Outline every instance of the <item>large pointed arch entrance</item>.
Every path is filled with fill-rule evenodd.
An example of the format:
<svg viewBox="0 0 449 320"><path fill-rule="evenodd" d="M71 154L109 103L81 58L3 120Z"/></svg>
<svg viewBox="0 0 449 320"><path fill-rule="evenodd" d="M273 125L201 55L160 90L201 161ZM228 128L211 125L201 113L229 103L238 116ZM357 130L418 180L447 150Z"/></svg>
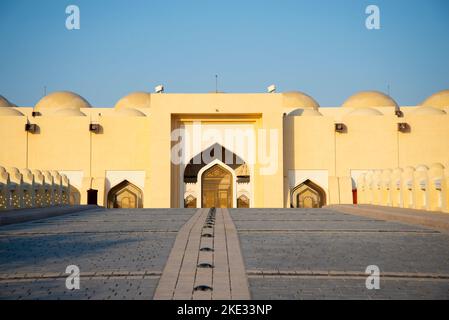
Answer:
<svg viewBox="0 0 449 320"><path fill-rule="evenodd" d="M309 180L307 180L300 184L291 191L291 207L296 208L319 208L323 207L326 203L326 196L325 191L321 187Z"/></svg>
<svg viewBox="0 0 449 320"><path fill-rule="evenodd" d="M233 207L233 176L231 172L227 170L219 164L216 164L203 172L201 179L202 207L205 208L217 207L218 208L229 208Z"/></svg>
<svg viewBox="0 0 449 320"><path fill-rule="evenodd" d="M195 204L198 208L217 207L233 208L238 206L238 202L237 195L241 195L244 189L246 190L248 207L252 201L250 172L250 167L246 164L244 160L231 151L225 148L219 144L215 143L195 156L190 160L182 173L184 185L181 190L181 203L184 202L184 208L193 203L188 199L196 198Z"/></svg>

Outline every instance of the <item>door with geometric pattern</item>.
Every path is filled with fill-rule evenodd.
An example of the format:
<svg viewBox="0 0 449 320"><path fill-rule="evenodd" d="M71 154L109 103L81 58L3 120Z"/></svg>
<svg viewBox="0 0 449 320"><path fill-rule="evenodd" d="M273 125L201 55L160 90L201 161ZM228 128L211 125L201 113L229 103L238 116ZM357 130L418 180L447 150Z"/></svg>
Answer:
<svg viewBox="0 0 449 320"><path fill-rule="evenodd" d="M210 168L205 171L202 175L202 208L209 208L213 207L220 208L232 208L233 200L233 178L231 173L220 165L216 164Z"/></svg>

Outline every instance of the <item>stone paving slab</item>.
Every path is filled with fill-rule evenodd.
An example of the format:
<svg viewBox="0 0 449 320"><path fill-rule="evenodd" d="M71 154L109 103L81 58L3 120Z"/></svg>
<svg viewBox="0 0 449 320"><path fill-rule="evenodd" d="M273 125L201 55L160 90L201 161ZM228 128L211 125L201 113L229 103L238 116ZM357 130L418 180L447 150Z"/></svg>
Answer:
<svg viewBox="0 0 449 320"><path fill-rule="evenodd" d="M445 300L449 299L449 281L432 279L428 280L381 279L379 290L367 290L365 284L365 278L351 279L307 278L274 277L270 278L258 278L249 277L252 299L269 300L319 300L323 299L336 300L349 300L394 299L405 300L414 299Z"/></svg>
<svg viewBox="0 0 449 320"><path fill-rule="evenodd" d="M218 210L212 228L203 228L207 217L196 209L145 209L84 211L45 219L0 227L0 299L150 299L156 296L156 289L161 283L161 277L166 271L177 272L185 281L181 280L177 297L188 295L194 299L227 299L231 298L278 299L449 299L449 234L425 226L378 219L372 216L342 213L328 208L318 209L240 209ZM65 288L65 267L70 264L79 265L81 272L81 289L72 291ZM379 266L381 273L381 290L367 290L365 268L373 264ZM211 284L213 291L192 291L193 286ZM216 267L211 270L196 268L199 262L210 263ZM195 239L189 239L189 233L178 232L184 228L195 232ZM172 253L179 259L178 263L167 263ZM199 247L212 247L214 252L201 252ZM185 247L176 249L178 237ZM201 237L210 232L214 237ZM189 247L192 254L184 254ZM202 215L204 220L193 219ZM369 208L378 211L384 208ZM179 272L184 262L186 267Z"/></svg>
<svg viewBox="0 0 449 320"><path fill-rule="evenodd" d="M441 234L420 235L412 234L365 234L361 233L329 234L291 233L270 234L253 232L251 233L240 233L240 240L247 269L273 270L277 269L332 270L364 270L369 265L378 265L382 270L392 272L440 272L449 273L449 238Z"/></svg>
<svg viewBox="0 0 449 320"><path fill-rule="evenodd" d="M438 213L421 210L389 207L369 205L333 205L327 207L337 211L362 216L388 220L389 221L395 221L415 225L423 226L444 232L449 234L449 213L444 213L440 212Z"/></svg>
<svg viewBox="0 0 449 320"><path fill-rule="evenodd" d="M179 229L193 214L195 210L177 210L165 209L143 210L126 210L116 209L92 212L87 211L41 220L0 227L0 299L151 299ZM64 273L68 265L78 265L81 273L81 289L72 291L66 290L65 281L68 275ZM133 286L128 292L128 286ZM94 288L89 290L83 288Z"/></svg>
<svg viewBox="0 0 449 320"><path fill-rule="evenodd" d="M7 225L48 218L67 214L80 212L86 210L103 210L102 208L94 205L78 205L74 206L61 206L41 208L30 208L22 209L4 210L0 210L0 226Z"/></svg>
<svg viewBox="0 0 449 320"><path fill-rule="evenodd" d="M79 290L67 290L65 284L66 278L54 279L44 279L20 281L0 281L0 300L19 300L23 299L30 300L108 300L147 300L151 299L154 293L159 277L135 278L110 278L106 277L102 279L98 278L85 279L81 278Z"/></svg>
<svg viewBox="0 0 449 320"><path fill-rule="evenodd" d="M408 297L412 299L449 299L449 235L420 225L411 225L378 219L368 216L338 212L327 208L310 210L296 209L251 210L237 209L230 210L238 230L250 286L252 297L256 299L388 299L393 298L404 299ZM366 290L365 281L367 277L364 273L368 265L377 265L380 269L383 286L380 290ZM276 222L268 218L270 211L276 218Z"/></svg>

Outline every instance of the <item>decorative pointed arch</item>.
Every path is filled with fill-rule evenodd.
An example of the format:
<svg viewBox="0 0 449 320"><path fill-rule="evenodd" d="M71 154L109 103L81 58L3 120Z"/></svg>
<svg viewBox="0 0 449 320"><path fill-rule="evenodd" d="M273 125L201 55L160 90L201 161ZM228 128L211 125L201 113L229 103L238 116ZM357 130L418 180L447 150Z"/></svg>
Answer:
<svg viewBox="0 0 449 320"><path fill-rule="evenodd" d="M207 166L218 161L224 164L234 171L237 177L237 182L242 183L248 183L250 180L250 170L244 160L233 152L229 150L216 142L193 157L187 165L184 171L184 183L196 183L198 180L200 171Z"/></svg>
<svg viewBox="0 0 449 320"><path fill-rule="evenodd" d="M291 190L291 207L296 208L320 208L326 204L326 194L324 190L318 185L311 181L308 179Z"/></svg>
<svg viewBox="0 0 449 320"><path fill-rule="evenodd" d="M138 187L126 180L124 180L109 191L107 199L107 208L143 208L142 191Z"/></svg>

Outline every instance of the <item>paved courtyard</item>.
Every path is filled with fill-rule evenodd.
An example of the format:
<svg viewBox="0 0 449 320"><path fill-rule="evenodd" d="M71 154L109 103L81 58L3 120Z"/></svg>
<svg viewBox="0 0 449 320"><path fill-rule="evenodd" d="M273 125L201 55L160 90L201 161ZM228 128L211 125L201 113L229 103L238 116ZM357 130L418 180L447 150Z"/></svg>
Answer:
<svg viewBox="0 0 449 320"><path fill-rule="evenodd" d="M426 227L382 220L339 212L334 209L241 209L217 210L217 218L207 215L208 210L184 209L98 209L0 227L0 299L152 299L165 294L163 283L170 283L169 271L193 286L200 284L199 279L216 291L200 297L213 297L219 286L231 292L235 290L246 291L241 286L237 289L236 284L246 283L251 299L449 299L449 234ZM69 264L78 266L81 273L80 290L66 290L66 268ZM380 290L368 290L365 285L366 277L365 270L371 264L380 268ZM197 267L200 260L209 257L215 268L209 273ZM214 252L209 253L199 250L208 241ZM172 287L171 297L176 296L176 286ZM205 230L212 235L212 240L204 236ZM178 261L179 267L169 267ZM234 283L232 270L236 270Z"/></svg>

